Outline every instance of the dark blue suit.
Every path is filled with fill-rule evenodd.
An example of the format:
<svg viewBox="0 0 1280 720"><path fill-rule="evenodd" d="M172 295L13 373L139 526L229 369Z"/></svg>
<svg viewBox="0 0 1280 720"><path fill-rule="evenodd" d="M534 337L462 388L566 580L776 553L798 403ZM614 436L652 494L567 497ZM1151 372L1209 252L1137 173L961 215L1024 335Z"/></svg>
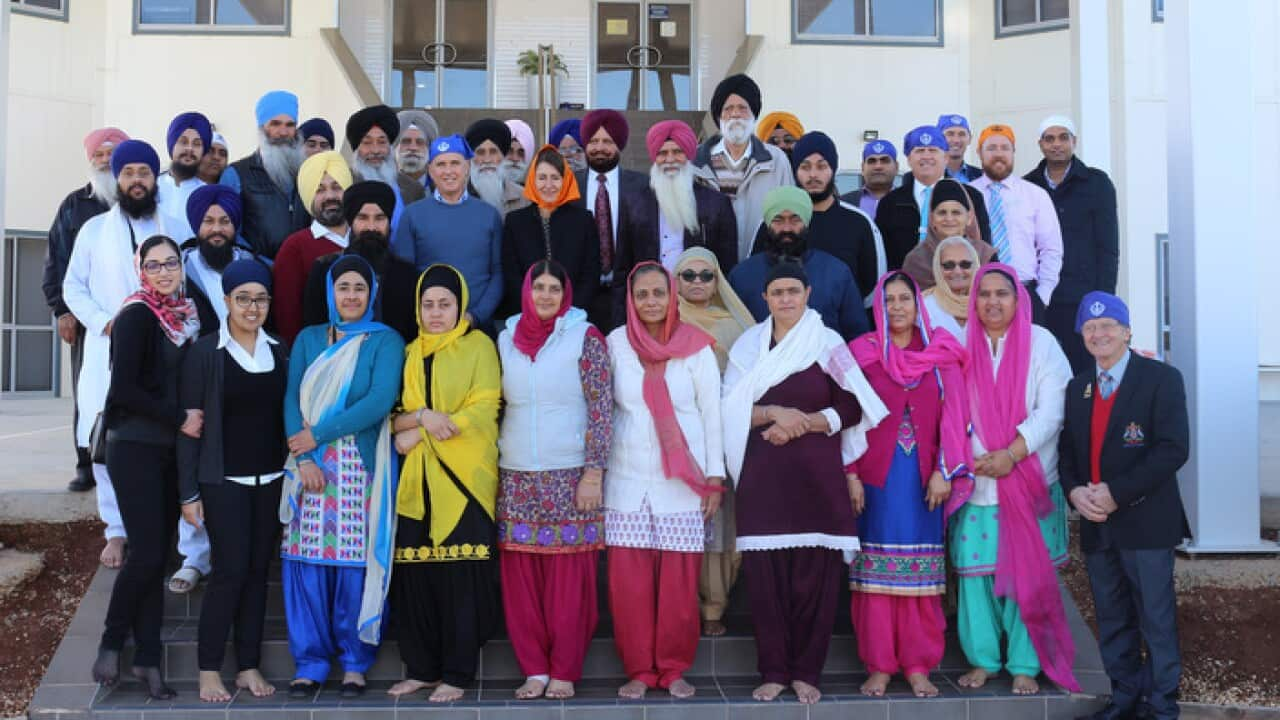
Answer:
<svg viewBox="0 0 1280 720"><path fill-rule="evenodd" d="M1131 352L1127 367L1115 392L1112 411L1103 437L1099 466L1100 481L1107 484L1118 507L1102 524L1080 519L1081 544L1094 597L1102 658L1113 687L1112 703L1099 717L1128 718L1144 697L1149 697L1151 718L1178 718L1177 691L1181 674L1173 575L1174 547L1190 535L1175 474L1189 455L1189 426L1183 378L1176 368ZM1060 479L1066 494L1091 482L1091 420L1095 397L1099 396L1095 365L1067 384L1064 428L1060 436L1059 459ZM1140 649L1145 641L1148 658L1144 664Z"/></svg>

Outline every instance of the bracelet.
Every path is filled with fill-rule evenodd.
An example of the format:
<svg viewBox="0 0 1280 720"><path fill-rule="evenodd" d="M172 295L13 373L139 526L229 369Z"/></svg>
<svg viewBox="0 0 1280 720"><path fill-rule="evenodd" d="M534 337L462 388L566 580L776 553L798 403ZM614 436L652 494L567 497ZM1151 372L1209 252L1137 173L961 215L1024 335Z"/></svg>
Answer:
<svg viewBox="0 0 1280 720"><path fill-rule="evenodd" d="M296 462L299 467L306 464L314 464L314 460L309 457L303 456L297 458Z"/></svg>
<svg viewBox="0 0 1280 720"><path fill-rule="evenodd" d="M427 408L423 407L418 410L415 415L416 422L419 427L424 427L423 418L423 414Z"/></svg>
<svg viewBox="0 0 1280 720"><path fill-rule="evenodd" d="M1011 460L1015 465L1019 462L1010 448L1006 448L1005 450Z"/></svg>

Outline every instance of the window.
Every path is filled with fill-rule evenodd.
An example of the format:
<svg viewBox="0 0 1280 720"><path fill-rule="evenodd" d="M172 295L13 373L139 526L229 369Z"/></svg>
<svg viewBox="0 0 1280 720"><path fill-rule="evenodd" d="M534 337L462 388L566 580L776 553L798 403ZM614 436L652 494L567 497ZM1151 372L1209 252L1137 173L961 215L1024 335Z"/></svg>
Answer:
<svg viewBox="0 0 1280 720"><path fill-rule="evenodd" d="M10 7L14 13L31 15L61 20L68 20L67 0L10 0Z"/></svg>
<svg viewBox="0 0 1280 720"><path fill-rule="evenodd" d="M1164 0L1152 0L1152 18L1153 22L1164 22Z"/></svg>
<svg viewBox="0 0 1280 720"><path fill-rule="evenodd" d="M995 0L996 26L996 37L998 37L1050 30L1067 29L1069 20L1069 0Z"/></svg>
<svg viewBox="0 0 1280 720"><path fill-rule="evenodd" d="M0 393L33 391L56 392L58 388L60 348L59 341L41 286L44 256L47 248L47 234L27 231L8 231L0 235L0 270L5 276L4 297L0 298Z"/></svg>
<svg viewBox="0 0 1280 720"><path fill-rule="evenodd" d="M141 33L222 33L245 34L288 34L289 27L290 0L134 0L134 31Z"/></svg>
<svg viewBox="0 0 1280 720"><path fill-rule="evenodd" d="M1165 359L1170 358L1172 334L1171 318L1170 247L1168 233L1158 233L1155 238L1156 242L1157 308L1157 326L1159 333L1160 358Z"/></svg>
<svg viewBox="0 0 1280 720"><path fill-rule="evenodd" d="M793 14L793 42L943 45L941 0L792 0Z"/></svg>

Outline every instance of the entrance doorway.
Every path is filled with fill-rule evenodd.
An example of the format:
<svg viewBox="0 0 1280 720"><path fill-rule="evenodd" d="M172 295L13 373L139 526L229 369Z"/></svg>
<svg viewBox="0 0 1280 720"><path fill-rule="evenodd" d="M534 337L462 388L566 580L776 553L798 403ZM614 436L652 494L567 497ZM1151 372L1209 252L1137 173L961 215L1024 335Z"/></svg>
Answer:
<svg viewBox="0 0 1280 720"><path fill-rule="evenodd" d="M385 101L393 107L462 108L482 108L490 106L489 30L490 0L392 0L393 7L391 71Z"/></svg>
<svg viewBox="0 0 1280 720"><path fill-rule="evenodd" d="M659 3L646 0L602 0L596 3L594 107L634 110L691 110L695 103L692 63L692 0Z"/></svg>

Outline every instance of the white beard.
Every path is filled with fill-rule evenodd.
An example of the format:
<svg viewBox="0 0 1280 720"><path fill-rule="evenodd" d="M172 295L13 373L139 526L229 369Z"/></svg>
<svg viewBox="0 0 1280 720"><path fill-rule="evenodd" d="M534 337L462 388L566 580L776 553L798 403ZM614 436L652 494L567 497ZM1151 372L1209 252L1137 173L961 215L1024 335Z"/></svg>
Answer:
<svg viewBox="0 0 1280 720"><path fill-rule="evenodd" d="M282 192L291 193L295 185L298 171L304 159L301 143L295 135L293 143L278 145L272 144L266 134L259 128L259 154L265 169L272 181Z"/></svg>
<svg viewBox="0 0 1280 720"><path fill-rule="evenodd" d="M92 195L98 200L110 208L116 204L118 197L118 184L110 169L106 170L96 170L91 165L89 177Z"/></svg>
<svg viewBox="0 0 1280 720"><path fill-rule="evenodd" d="M470 178L472 186L481 199L501 212L504 208L504 177L498 166L475 166Z"/></svg>
<svg viewBox="0 0 1280 720"><path fill-rule="evenodd" d="M510 181L523 186L527 175L527 165L508 160L503 160L501 167L503 175Z"/></svg>
<svg viewBox="0 0 1280 720"><path fill-rule="evenodd" d="M418 174L425 170L427 162L424 156L416 154L405 154L401 155L397 155L397 161L400 171L410 175Z"/></svg>
<svg viewBox="0 0 1280 720"><path fill-rule="evenodd" d="M669 176L657 162L650 167L650 187L655 193L660 211L670 227L682 227L696 235L700 229L698 220L696 198L693 187L693 171L691 165L687 162L681 166L679 172Z"/></svg>
<svg viewBox="0 0 1280 720"><path fill-rule="evenodd" d="M366 162L356 153L350 168L359 179L367 181L380 181L390 186L395 187L397 183L397 171L395 165L388 158L379 165L373 165Z"/></svg>
<svg viewBox="0 0 1280 720"><path fill-rule="evenodd" d="M724 140L728 143L734 145L742 145L748 142L755 124L755 118L734 118L724 123L721 129Z"/></svg>

